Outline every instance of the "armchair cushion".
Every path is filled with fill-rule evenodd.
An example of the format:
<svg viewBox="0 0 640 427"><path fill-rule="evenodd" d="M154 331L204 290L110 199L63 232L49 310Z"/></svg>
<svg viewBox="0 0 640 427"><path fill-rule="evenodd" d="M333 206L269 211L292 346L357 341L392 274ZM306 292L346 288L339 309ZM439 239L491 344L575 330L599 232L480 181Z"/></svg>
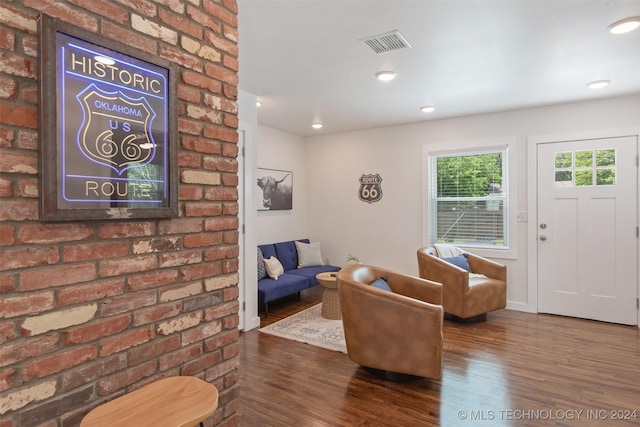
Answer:
<svg viewBox="0 0 640 427"><path fill-rule="evenodd" d="M377 279L370 285L373 287L383 290L391 292L393 292L391 288L385 279L386 278L381 277Z"/></svg>
<svg viewBox="0 0 640 427"><path fill-rule="evenodd" d="M470 271L470 269L466 254L462 254L454 257L449 257L441 258L445 261L464 269L467 271Z"/></svg>
<svg viewBox="0 0 640 427"><path fill-rule="evenodd" d="M279 276L284 273L284 269L282 265L278 259L273 256L272 255L269 259L265 259L264 262L266 268L267 274L271 279L277 280Z"/></svg>
<svg viewBox="0 0 640 427"><path fill-rule="evenodd" d="M317 266L323 266L324 264L321 253L320 246L320 242L307 243L303 242L295 241L298 259L298 268Z"/></svg>

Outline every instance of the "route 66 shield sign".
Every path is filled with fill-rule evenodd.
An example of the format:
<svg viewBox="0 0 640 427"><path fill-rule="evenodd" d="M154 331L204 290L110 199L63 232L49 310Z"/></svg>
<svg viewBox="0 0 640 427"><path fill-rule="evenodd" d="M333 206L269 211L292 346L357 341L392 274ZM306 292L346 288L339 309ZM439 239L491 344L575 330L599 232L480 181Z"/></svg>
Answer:
<svg viewBox="0 0 640 427"><path fill-rule="evenodd" d="M382 199L382 190L381 185L382 179L379 174L371 175L373 174L363 174L359 179L360 185L358 193L359 199L365 202L370 203L376 202Z"/></svg>

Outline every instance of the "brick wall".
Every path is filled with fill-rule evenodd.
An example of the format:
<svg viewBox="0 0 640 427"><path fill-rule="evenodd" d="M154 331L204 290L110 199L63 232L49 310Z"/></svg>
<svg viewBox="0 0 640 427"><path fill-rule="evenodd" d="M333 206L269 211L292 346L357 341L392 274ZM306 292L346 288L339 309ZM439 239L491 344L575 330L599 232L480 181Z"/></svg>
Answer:
<svg viewBox="0 0 640 427"><path fill-rule="evenodd" d="M219 408L206 425L237 425L236 400L238 389L238 325L237 84L237 9L236 0L3 0L0 4L0 427L73 426L93 407L162 377L191 374L214 384L220 392ZM38 50L37 17L40 12L172 61L178 65L179 218L170 219L125 220L46 223L38 221Z"/></svg>

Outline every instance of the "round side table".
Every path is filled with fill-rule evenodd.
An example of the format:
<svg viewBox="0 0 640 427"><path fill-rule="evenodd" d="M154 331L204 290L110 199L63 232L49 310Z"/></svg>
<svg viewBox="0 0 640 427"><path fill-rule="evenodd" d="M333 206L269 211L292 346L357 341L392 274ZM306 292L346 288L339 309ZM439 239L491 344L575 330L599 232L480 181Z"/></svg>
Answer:
<svg viewBox="0 0 640 427"><path fill-rule="evenodd" d="M342 319L341 310L337 287L336 272L326 272L315 275L320 284L324 286L324 290L322 300L322 308L321 315L325 318L335 320Z"/></svg>

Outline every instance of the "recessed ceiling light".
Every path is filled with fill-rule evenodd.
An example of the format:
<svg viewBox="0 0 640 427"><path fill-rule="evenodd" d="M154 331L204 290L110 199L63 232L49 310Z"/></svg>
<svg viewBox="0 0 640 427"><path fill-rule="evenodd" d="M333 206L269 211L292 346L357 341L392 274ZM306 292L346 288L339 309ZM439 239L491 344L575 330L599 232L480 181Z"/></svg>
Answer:
<svg viewBox="0 0 640 427"><path fill-rule="evenodd" d="M611 81L607 80L596 80L598 81L593 81L587 84L587 87L591 89L598 89L603 88L609 85Z"/></svg>
<svg viewBox="0 0 640 427"><path fill-rule="evenodd" d="M256 107L260 107L262 106L262 102L260 101L256 101Z"/></svg>
<svg viewBox="0 0 640 427"><path fill-rule="evenodd" d="M425 113L430 113L434 111L435 111L435 107L431 106L424 106L420 108L421 111Z"/></svg>
<svg viewBox="0 0 640 427"><path fill-rule="evenodd" d="M313 123L312 126L312 128L316 129L320 129L324 126L320 123Z"/></svg>
<svg viewBox="0 0 640 427"><path fill-rule="evenodd" d="M613 34L622 34L630 32L640 27L640 17L629 17L631 18L626 18L615 22L608 27L609 31Z"/></svg>
<svg viewBox="0 0 640 427"><path fill-rule="evenodd" d="M376 78L377 78L382 81L389 81L393 80L396 76L397 74L393 71L380 71L375 74Z"/></svg>

